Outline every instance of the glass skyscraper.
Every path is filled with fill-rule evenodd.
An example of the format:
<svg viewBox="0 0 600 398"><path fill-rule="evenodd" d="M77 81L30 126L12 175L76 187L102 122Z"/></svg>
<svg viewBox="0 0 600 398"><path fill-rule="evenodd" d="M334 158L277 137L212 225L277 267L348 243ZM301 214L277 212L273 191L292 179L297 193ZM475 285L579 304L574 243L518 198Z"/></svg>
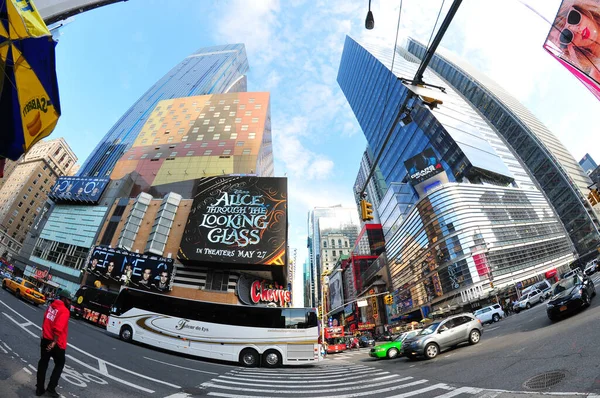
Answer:
<svg viewBox="0 0 600 398"><path fill-rule="evenodd" d="M521 104L497 84L470 66L453 59L451 55L435 53L429 66L445 80L444 85L449 84L464 97L493 128L530 173L539 189L544 193L558 215L580 256L596 251L600 244L600 221L586 198L589 191L588 187L592 182L574 158L552 132L551 132ZM420 59L426 53L426 46L409 38L408 51Z"/></svg>
<svg viewBox="0 0 600 398"><path fill-rule="evenodd" d="M397 125L383 151L379 166L388 190L377 207L383 230L394 298L390 323L404 316L417 320L430 310L457 306L464 307L489 296L493 285L505 292L518 281L525 287L544 277L546 272L565 267L574 259L574 249L561 221L520 160L495 129L463 96L430 70L423 75L426 83L445 88L444 102L436 108L425 106L426 99L415 95L409 98L410 118ZM397 48L392 72L394 49L359 43L347 37L338 74L338 81L374 153L380 152L400 106L410 94L411 87L401 80L413 78L420 60L404 48ZM430 93L442 93L431 87Z"/></svg>
<svg viewBox="0 0 600 398"><path fill-rule="evenodd" d="M160 101L175 98L201 95L240 92L245 92L247 88L246 74L248 70L248 64L244 44L233 44L202 48L190 55L173 68L136 101L108 132L92 152L78 172L79 176L99 177L110 176L116 163L131 146L145 124L150 114Z"/></svg>

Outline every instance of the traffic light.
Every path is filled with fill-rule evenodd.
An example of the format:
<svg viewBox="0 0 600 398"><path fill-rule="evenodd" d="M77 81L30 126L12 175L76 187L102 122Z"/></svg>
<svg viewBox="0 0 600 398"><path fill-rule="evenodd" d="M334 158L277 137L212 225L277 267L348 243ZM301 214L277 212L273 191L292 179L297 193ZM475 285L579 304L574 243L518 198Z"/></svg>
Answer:
<svg viewBox="0 0 600 398"><path fill-rule="evenodd" d="M490 281L490 288L494 289L494 285L493 281Z"/></svg>
<svg viewBox="0 0 600 398"><path fill-rule="evenodd" d="M388 295L384 296L384 303L387 305L392 305L393 303L393 296L391 295Z"/></svg>
<svg viewBox="0 0 600 398"><path fill-rule="evenodd" d="M599 189L592 189L588 196L588 199L591 205L594 206L600 203L600 192L597 190Z"/></svg>
<svg viewBox="0 0 600 398"><path fill-rule="evenodd" d="M372 204L368 202L364 199L363 198L360 202L361 210L361 218L364 222L365 221L373 220L373 208Z"/></svg>
<svg viewBox="0 0 600 398"><path fill-rule="evenodd" d="M323 313L322 309L322 305L320 305L317 307L318 317L319 319L322 318L322 313Z"/></svg>

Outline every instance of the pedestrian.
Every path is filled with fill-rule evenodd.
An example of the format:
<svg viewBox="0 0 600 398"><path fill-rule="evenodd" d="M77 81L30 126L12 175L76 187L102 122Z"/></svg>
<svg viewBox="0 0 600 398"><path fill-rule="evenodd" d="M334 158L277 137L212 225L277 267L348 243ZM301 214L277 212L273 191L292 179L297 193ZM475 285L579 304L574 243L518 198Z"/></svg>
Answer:
<svg viewBox="0 0 600 398"><path fill-rule="evenodd" d="M60 395L55 391L65 363L65 353L67 345L68 328L68 324L70 316L71 294L68 290L62 289L58 295L58 299L54 300L48 307L44 315L41 344L41 357L38 363L37 374L36 395L41 396L45 392L52 397L60 397ZM46 373L50 358L54 359L54 367L46 390L45 383Z"/></svg>

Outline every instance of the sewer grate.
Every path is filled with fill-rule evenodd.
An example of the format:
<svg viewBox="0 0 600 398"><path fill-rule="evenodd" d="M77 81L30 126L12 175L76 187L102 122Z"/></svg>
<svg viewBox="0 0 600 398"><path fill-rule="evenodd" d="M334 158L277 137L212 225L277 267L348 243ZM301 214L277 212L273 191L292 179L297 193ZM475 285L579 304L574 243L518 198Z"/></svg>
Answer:
<svg viewBox="0 0 600 398"><path fill-rule="evenodd" d="M533 377L527 380L523 385L526 388L530 390L542 390L554 386L558 384L566 378L568 372L562 371L549 371Z"/></svg>

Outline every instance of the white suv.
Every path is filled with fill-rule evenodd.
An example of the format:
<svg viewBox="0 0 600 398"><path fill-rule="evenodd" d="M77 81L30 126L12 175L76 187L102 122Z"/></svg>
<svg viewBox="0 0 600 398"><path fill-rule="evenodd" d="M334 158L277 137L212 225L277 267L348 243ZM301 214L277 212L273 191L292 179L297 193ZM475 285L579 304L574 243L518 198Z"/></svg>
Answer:
<svg viewBox="0 0 600 398"><path fill-rule="evenodd" d="M535 304L543 302L545 297L543 293L539 289L535 289L530 292L522 296L520 300L515 304L514 309L517 313L524 309L528 309Z"/></svg>
<svg viewBox="0 0 600 398"><path fill-rule="evenodd" d="M497 322L502 318L504 318L504 312L499 304L495 304L490 306L482 308L474 312L475 317L480 320L482 324L488 323Z"/></svg>

